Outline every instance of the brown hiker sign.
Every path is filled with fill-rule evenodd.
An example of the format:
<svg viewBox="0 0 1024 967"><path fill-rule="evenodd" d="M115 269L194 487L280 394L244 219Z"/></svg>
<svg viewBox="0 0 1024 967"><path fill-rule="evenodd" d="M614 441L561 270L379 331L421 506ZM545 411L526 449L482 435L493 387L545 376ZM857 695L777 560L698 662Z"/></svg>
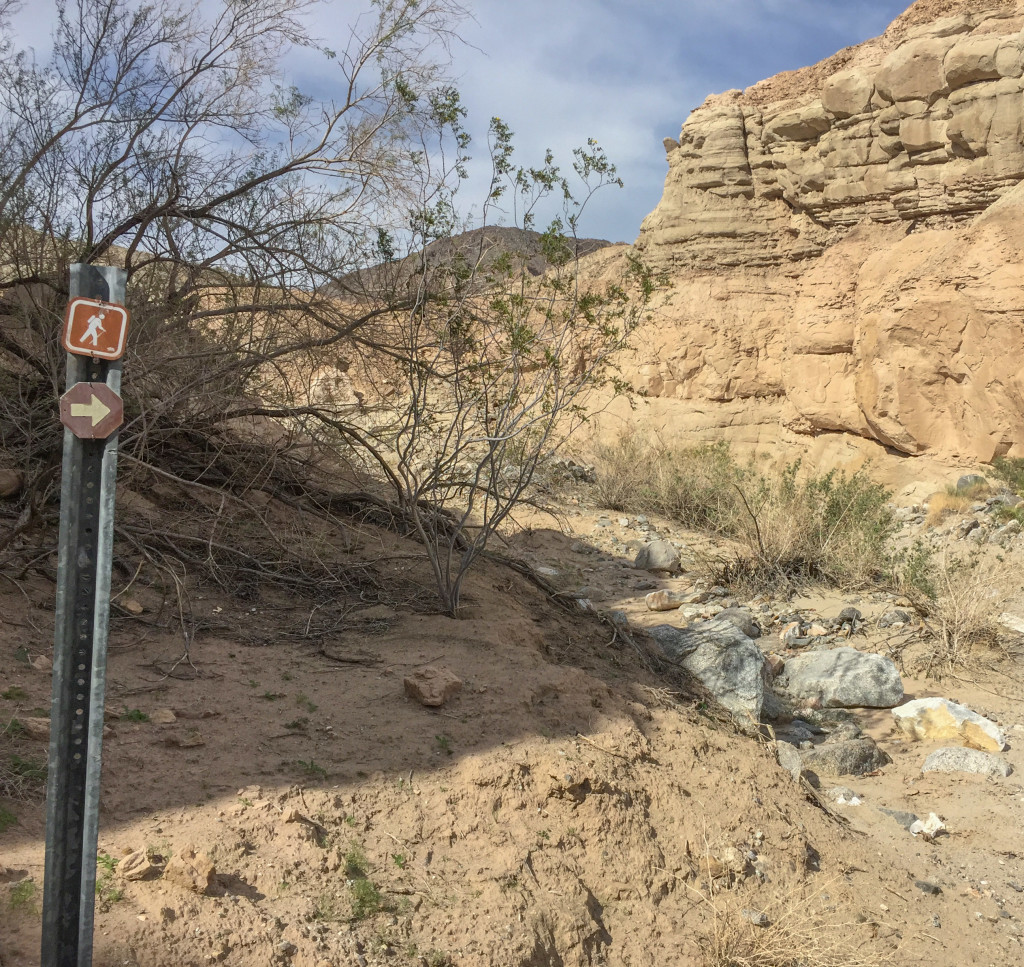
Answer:
<svg viewBox="0 0 1024 967"><path fill-rule="evenodd" d="M83 298L74 298L68 302L62 334L62 344L66 351L73 354L109 360L119 359L123 354L129 321L128 310L118 304Z"/></svg>

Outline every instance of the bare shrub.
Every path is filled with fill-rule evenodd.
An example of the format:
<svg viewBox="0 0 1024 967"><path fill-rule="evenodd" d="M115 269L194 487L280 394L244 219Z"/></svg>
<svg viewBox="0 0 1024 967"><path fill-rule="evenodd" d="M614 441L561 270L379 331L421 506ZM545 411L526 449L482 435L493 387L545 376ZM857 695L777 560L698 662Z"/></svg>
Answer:
<svg viewBox="0 0 1024 967"><path fill-rule="evenodd" d="M968 661L977 648L996 645L999 638L998 616L1001 612L1011 584L1011 576L1005 568L988 565L978 557L944 557L931 570L927 593L910 591L909 595L918 611L923 615L931 631L931 645L927 660L928 672L937 667L947 671Z"/></svg>

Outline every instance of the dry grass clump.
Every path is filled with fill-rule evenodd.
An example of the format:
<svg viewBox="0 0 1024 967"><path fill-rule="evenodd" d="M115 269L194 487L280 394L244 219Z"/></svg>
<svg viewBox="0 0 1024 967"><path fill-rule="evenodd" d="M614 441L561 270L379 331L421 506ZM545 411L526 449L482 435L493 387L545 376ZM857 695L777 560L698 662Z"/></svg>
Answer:
<svg viewBox="0 0 1024 967"><path fill-rule="evenodd" d="M927 526L936 526L948 517L966 513L977 498L969 495L965 492L959 492L954 489L944 490L930 496L927 501L927 513L925 522Z"/></svg>
<svg viewBox="0 0 1024 967"><path fill-rule="evenodd" d="M711 920L706 932L697 941L704 967L879 967L890 962L885 956L863 948L864 931L873 925L866 923L838 923L824 911L816 914L814 907L823 905L825 897L821 892L808 897L795 892L770 904L763 911L741 909L737 901L724 902L720 896L700 894L700 899L710 908Z"/></svg>

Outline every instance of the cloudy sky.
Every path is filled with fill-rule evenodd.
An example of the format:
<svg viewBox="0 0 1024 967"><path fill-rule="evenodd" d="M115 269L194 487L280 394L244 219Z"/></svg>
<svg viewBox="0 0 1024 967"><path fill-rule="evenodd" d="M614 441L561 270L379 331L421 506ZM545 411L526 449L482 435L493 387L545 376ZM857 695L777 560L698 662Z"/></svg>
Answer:
<svg viewBox="0 0 1024 967"><path fill-rule="evenodd" d="M514 131L521 164L538 164L549 147L567 169L575 147L594 137L617 166L626 188L608 190L594 198L581 224L582 234L632 242L645 215L658 203L667 167L662 139L677 136L685 117L710 93L745 87L778 72L807 65L878 34L910 4L910 0L464 0L472 15L461 30L464 43L454 48L454 68L469 114L469 128L475 139L473 177L462 193L462 207L468 211L485 193L489 171L484 162L488 118L499 115ZM326 44L343 48L348 25L368 0L324 0L312 23ZM45 50L52 20L53 0L33 0L16 19L20 42ZM307 61L292 59L300 88L320 89L317 77L301 76Z"/></svg>
<svg viewBox="0 0 1024 967"><path fill-rule="evenodd" d="M645 215L658 203L667 169L662 139L677 136L684 119L710 93L745 87L781 71L802 67L879 34L910 5L910 0L474 0L475 23L469 23L463 35L476 48L457 51L456 62L477 135L491 115L501 116L514 130L525 161L551 147L559 158L571 158L571 148L595 137L617 165L626 188L607 191L593 200L581 228L586 235L632 242Z"/></svg>

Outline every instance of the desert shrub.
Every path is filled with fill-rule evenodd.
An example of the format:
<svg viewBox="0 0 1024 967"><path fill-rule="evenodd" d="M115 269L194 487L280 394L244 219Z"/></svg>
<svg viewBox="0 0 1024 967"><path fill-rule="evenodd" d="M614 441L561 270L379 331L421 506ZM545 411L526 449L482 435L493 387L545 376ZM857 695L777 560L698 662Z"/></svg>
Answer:
<svg viewBox="0 0 1024 967"><path fill-rule="evenodd" d="M617 439L596 443L592 457L597 473L597 498L613 509L661 513L686 527L733 538L740 544L736 554L709 563L713 578L757 590L804 579L829 581L844 586L864 584L880 573L889 557L887 543L895 527L888 503L891 494L861 471L848 475L837 470L822 474L802 474L799 461L777 471L738 462L725 442L676 449L641 437L636 430L627 430Z"/></svg>
<svg viewBox="0 0 1024 967"><path fill-rule="evenodd" d="M991 463L994 473L1012 489L1019 494L1024 495L1024 458L995 457Z"/></svg>

